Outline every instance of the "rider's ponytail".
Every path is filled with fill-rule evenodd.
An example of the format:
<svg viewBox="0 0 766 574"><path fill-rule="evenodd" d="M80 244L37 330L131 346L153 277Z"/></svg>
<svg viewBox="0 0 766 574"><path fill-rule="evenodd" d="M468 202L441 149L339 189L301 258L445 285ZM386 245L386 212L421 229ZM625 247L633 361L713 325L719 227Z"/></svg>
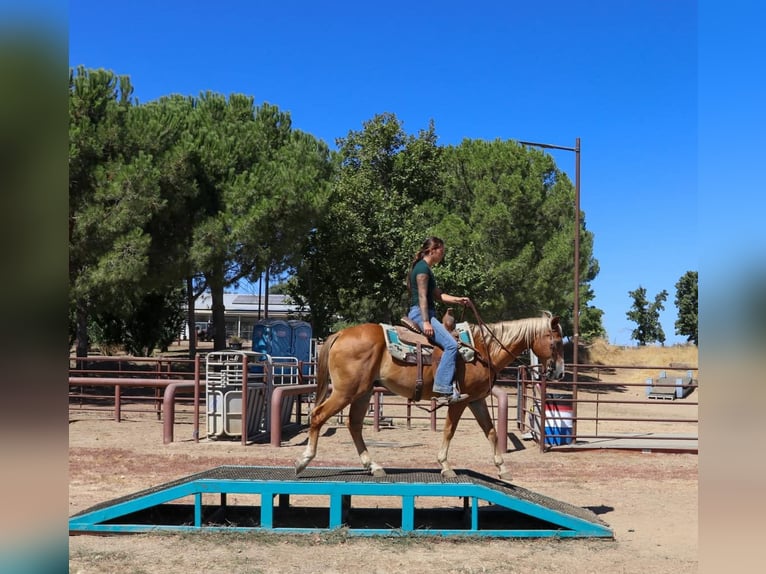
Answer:
<svg viewBox="0 0 766 574"><path fill-rule="evenodd" d="M407 286L410 294L412 290L411 279L411 274L415 264L419 261L433 249L437 249L443 246L444 242L442 239L435 236L431 236L426 239L419 250L415 255L411 263L407 277Z"/></svg>

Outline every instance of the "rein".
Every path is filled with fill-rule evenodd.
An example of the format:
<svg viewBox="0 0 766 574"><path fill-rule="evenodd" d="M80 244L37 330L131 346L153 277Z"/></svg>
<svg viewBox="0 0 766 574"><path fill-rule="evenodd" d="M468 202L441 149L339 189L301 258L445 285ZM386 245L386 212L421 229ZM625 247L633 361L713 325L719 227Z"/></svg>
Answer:
<svg viewBox="0 0 766 574"><path fill-rule="evenodd" d="M473 302L469 299L468 305L471 309L474 315L481 334L483 344L487 354L486 362L488 369L488 380L490 392L490 400L494 402L494 397L491 392L495 378L495 369L492 361L488 343L485 337L485 332L489 333L491 337L508 355L512 355L511 351L504 344L486 324L481 317ZM477 354L477 360L484 363L478 349L472 348ZM434 409L430 409L416 405L416 407L432 413ZM462 342L460 344L464 346L471 347Z"/></svg>
<svg viewBox="0 0 766 574"><path fill-rule="evenodd" d="M500 347L510 355L513 355L510 351L486 324L481 317L472 300L469 299L468 303L476 319L480 332L482 338L482 342L487 353L487 358L489 385L490 392L489 393L491 404L494 405L494 396L491 391L496 377L495 369L492 363L491 355L488 343L484 335L485 331L489 333L494 340L500 345ZM494 408L490 408L490 412L494 422Z"/></svg>
<svg viewBox="0 0 766 574"><path fill-rule="evenodd" d="M487 351L487 361L490 373L490 388L491 390L494 380L492 373L494 370L489 349L489 346L484 335L485 331L489 333L494 340L504 351L510 355L512 355L511 351L503 343L486 324L481 318L473 302L469 299L468 305L471 309L479 326L482 339L482 341Z"/></svg>

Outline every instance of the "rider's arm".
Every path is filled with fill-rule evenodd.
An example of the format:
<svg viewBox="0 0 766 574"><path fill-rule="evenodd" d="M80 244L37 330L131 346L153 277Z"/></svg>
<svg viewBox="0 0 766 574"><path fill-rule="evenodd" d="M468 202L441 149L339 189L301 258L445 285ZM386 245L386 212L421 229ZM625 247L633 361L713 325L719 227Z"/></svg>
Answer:
<svg viewBox="0 0 766 574"><path fill-rule="evenodd" d="M429 320L428 305L428 293L429 275L422 273L416 276L418 295L418 302L421 314L421 316L425 322Z"/></svg>
<svg viewBox="0 0 766 574"><path fill-rule="evenodd" d="M451 295L444 293L437 287L434 291L433 295L435 300L439 301L445 304L458 304L465 305L470 301L468 297L459 297Z"/></svg>
<svg viewBox="0 0 766 574"><path fill-rule="evenodd" d="M425 335L429 337L433 336L433 329L430 321L430 317L428 307L428 292L429 278L428 274L422 273L416 275L416 279L418 294L418 303L423 323L423 331Z"/></svg>

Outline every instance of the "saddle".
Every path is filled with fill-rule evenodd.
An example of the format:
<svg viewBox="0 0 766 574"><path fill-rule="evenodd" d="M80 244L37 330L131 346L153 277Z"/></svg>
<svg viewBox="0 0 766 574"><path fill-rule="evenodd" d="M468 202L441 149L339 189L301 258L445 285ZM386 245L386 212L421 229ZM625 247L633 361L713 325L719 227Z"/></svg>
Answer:
<svg viewBox="0 0 766 574"><path fill-rule="evenodd" d="M435 371L441 354L434 354L434 343L423 334L417 324L405 316L400 319L401 325L380 324L384 331L387 348L393 358L408 364L417 365L418 371L415 393L413 400L418 401L421 395L423 382L422 375L422 365L433 365ZM475 352L473 346L473 337L469 324L465 322L455 324L453 317L451 323L455 327L451 331L459 345L458 354L467 362L472 362L475 358ZM452 316L448 311L443 322L449 329L450 322L447 315Z"/></svg>

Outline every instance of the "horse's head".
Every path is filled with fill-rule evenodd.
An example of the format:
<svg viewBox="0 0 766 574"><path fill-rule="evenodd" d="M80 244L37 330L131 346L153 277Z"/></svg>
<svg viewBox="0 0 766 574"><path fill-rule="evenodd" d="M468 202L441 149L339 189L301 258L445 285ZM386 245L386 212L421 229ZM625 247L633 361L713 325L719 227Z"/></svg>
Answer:
<svg viewBox="0 0 766 574"><path fill-rule="evenodd" d="M565 368L562 329L559 316L550 316L550 328L546 334L536 338L531 348L542 364L545 368L545 375L548 380L562 380L565 373Z"/></svg>

